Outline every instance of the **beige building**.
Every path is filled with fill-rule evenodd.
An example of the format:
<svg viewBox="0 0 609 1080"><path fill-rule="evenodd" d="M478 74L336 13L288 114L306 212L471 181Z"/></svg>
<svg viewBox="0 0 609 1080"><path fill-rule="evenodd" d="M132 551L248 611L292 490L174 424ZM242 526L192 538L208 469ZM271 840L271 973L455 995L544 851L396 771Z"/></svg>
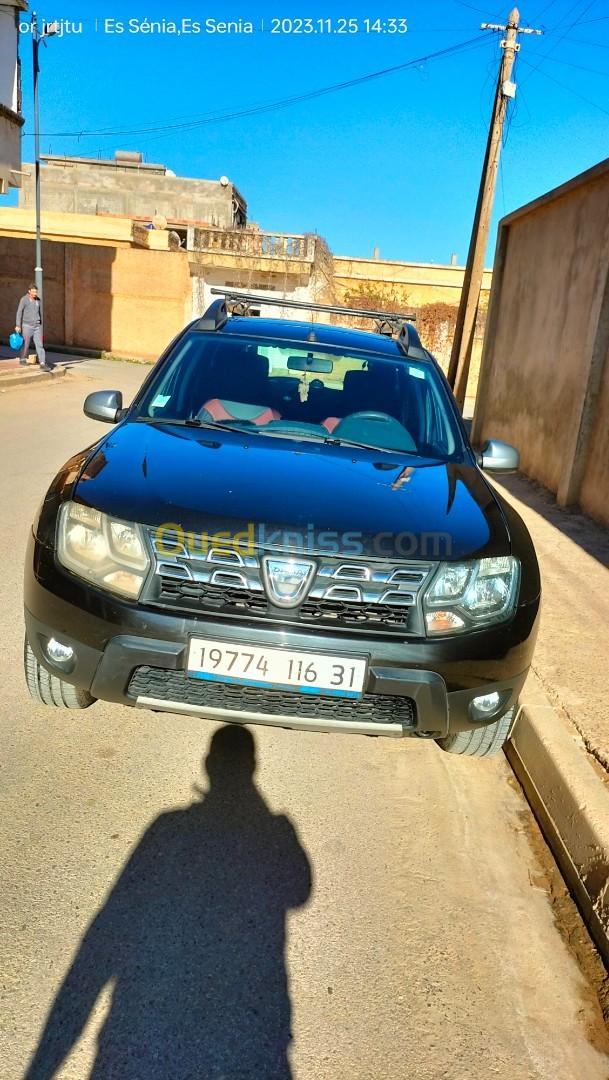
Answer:
<svg viewBox="0 0 609 1080"><path fill-rule="evenodd" d="M187 227L189 249L171 245L171 229L149 229L127 217L44 212L43 217L43 263L45 270L45 337L47 342L144 359L155 359L175 334L209 305L213 285L251 289L275 296L322 297L326 295L329 253L321 238L264 232L253 229L207 229ZM5 340L14 324L17 302L32 274L35 221L31 210L0 208L0 329Z"/></svg>
<svg viewBox="0 0 609 1080"><path fill-rule="evenodd" d="M453 263L448 264L417 263L389 260L357 258L343 256L334 256L334 272L338 289L345 294L353 295L360 288L364 291L374 291L391 299L395 296L403 297L406 304L419 308L431 302L446 303L450 306L458 307L463 280L464 268ZM483 277L482 292L487 295L491 286L492 270L486 270Z"/></svg>
<svg viewBox="0 0 609 1080"><path fill-rule="evenodd" d="M414 313L417 317L417 326L422 340L446 369L449 360L453 335L465 269L455 264L433 264L333 256L337 300L355 307L387 307L407 314ZM482 348L487 307L492 275L491 270L486 270L483 277L480 305L470 372L470 393L475 390Z"/></svg>
<svg viewBox="0 0 609 1080"><path fill-rule="evenodd" d="M443 363L447 363L464 271L459 266L333 257L323 239L315 235L265 232L253 226L219 229L190 223L178 248L172 242L173 229L151 229L128 216L51 211L43 211L46 341L146 358L155 357L184 323L202 313L211 301L213 287L238 288L277 299L276 305L266 309L269 314L281 314L282 297L417 314L422 340ZM32 210L22 208L0 210L0 326L7 327L13 319L12 307L31 274L34 222ZM71 312L75 295L86 320ZM487 272L484 283L483 305L488 291L491 274ZM134 320L134 311L147 312L147 318ZM476 385L476 353L471 380Z"/></svg>
<svg viewBox="0 0 609 1080"><path fill-rule="evenodd" d="M164 164L144 163L142 153L135 151L116 151L113 159L103 159L41 155L41 204L43 213L62 212L91 215L119 215L150 222L160 217L185 240L185 228L193 222L229 229L243 227L247 219L247 204L234 184L226 177L210 180L179 177ZM30 210L35 203L34 165L23 165L25 173L19 199L19 207Z"/></svg>
<svg viewBox="0 0 609 1080"><path fill-rule="evenodd" d="M473 435L478 440L493 435L519 447L523 471L557 495L560 505L577 504L607 526L609 520L609 158L501 220Z"/></svg>
<svg viewBox="0 0 609 1080"><path fill-rule="evenodd" d="M20 18L27 9L26 0L0 0L0 195L6 194L10 187L19 187L21 182L21 139L24 122L21 99L21 80L19 54L19 26Z"/></svg>

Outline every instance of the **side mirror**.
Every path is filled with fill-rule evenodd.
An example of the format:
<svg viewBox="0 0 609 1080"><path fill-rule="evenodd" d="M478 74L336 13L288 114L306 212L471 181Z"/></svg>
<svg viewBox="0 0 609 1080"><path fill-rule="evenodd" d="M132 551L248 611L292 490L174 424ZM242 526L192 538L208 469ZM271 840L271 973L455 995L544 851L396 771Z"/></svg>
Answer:
<svg viewBox="0 0 609 1080"><path fill-rule="evenodd" d="M520 462L519 451L512 446L499 440L488 440L482 447L478 454L478 462L481 468L491 472L504 473L514 472L518 470Z"/></svg>
<svg viewBox="0 0 609 1080"><path fill-rule="evenodd" d="M85 415L92 419L107 423L114 424L121 418L123 400L121 391L110 390L106 391L97 391L90 394L86 397L83 408Z"/></svg>

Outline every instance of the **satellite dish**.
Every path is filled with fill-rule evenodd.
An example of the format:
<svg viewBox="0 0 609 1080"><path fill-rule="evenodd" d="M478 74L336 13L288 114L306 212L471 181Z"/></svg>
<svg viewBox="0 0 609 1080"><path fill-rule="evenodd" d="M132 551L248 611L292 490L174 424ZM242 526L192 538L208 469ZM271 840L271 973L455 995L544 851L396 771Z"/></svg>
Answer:
<svg viewBox="0 0 609 1080"><path fill-rule="evenodd" d="M225 187L229 186L230 182L228 177L224 175L220 177L220 181L219 181L222 186Z"/></svg>
<svg viewBox="0 0 609 1080"><path fill-rule="evenodd" d="M168 224L167 220L164 216L156 214L152 219L152 222L155 229L162 230L166 229Z"/></svg>

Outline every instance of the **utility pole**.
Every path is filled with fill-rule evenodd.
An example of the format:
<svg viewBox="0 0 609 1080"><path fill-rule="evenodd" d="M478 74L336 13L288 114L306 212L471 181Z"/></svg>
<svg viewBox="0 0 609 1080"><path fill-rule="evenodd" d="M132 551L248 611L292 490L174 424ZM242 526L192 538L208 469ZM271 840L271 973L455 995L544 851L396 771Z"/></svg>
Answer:
<svg viewBox="0 0 609 1080"><path fill-rule="evenodd" d="M511 78L516 55L520 48L518 34L542 34L541 30L519 27L519 10L515 7L508 16L507 25L483 23L480 29L506 33L501 42L502 53L484 162L473 224L447 377L454 390L457 402L462 409L465 399L481 288L501 150L503 128L509 101L515 97L516 85Z"/></svg>
<svg viewBox="0 0 609 1080"><path fill-rule="evenodd" d="M34 115L35 165L35 207L36 229L35 254L35 283L37 287L40 304L40 311L41 320L43 324L43 275L41 241L41 207L40 184L40 137L38 77L39 73L39 53L40 39L36 12L32 12L31 20L32 46L33 52L33 81Z"/></svg>
<svg viewBox="0 0 609 1080"><path fill-rule="evenodd" d="M46 38L58 32L57 23L49 24L40 32L36 12L32 12L31 25L33 57L34 134L35 144L35 215L36 229L35 252L35 281L40 301L40 312L42 328L44 334L44 315L43 280L41 226L40 153L39 85L39 49L42 42L46 43Z"/></svg>

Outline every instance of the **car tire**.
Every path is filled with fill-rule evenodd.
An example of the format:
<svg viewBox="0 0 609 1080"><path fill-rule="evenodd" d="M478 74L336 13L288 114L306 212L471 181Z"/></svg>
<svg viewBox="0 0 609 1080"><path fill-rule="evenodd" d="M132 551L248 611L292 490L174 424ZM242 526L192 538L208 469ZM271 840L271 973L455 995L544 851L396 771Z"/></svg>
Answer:
<svg viewBox="0 0 609 1080"><path fill-rule="evenodd" d="M517 709L515 705L494 722L472 730L459 732L441 739L437 740L439 746L448 753L479 757L489 757L499 754L510 737L514 725Z"/></svg>
<svg viewBox="0 0 609 1080"><path fill-rule="evenodd" d="M74 686L60 678L49 673L39 662L33 652L26 637L24 648L24 666L26 683L31 697L38 703L48 706L76 710L81 710L87 708L94 703L96 699L90 695L88 691Z"/></svg>

